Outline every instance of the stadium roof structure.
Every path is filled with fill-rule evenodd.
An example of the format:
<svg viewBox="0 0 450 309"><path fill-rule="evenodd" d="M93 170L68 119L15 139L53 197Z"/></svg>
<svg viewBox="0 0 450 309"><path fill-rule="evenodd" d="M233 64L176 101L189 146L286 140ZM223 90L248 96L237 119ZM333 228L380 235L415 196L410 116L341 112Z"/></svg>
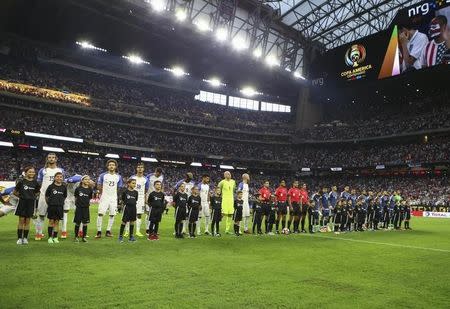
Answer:
<svg viewBox="0 0 450 309"><path fill-rule="evenodd" d="M330 49L386 29L389 25L397 13L399 9L421 2L421 0L316 0L280 0L276 1L268 0L266 4L279 11L279 20L288 26L293 28L301 33L307 39L313 42L318 41L324 45L325 49Z"/></svg>

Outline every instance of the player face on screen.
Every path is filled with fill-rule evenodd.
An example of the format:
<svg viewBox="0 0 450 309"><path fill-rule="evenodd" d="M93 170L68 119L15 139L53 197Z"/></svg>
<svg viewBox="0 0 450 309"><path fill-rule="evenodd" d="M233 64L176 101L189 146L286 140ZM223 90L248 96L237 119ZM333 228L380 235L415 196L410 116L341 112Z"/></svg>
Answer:
<svg viewBox="0 0 450 309"><path fill-rule="evenodd" d="M107 162L107 169L109 173L113 173L115 172L117 168L117 164L115 160L111 160Z"/></svg>
<svg viewBox="0 0 450 309"><path fill-rule="evenodd" d="M281 187L285 187L286 185L286 181L285 180L281 180L280 185Z"/></svg>
<svg viewBox="0 0 450 309"><path fill-rule="evenodd" d="M144 164L140 163L139 163L136 168L136 171L138 175L143 175L145 167L144 168Z"/></svg>
<svg viewBox="0 0 450 309"><path fill-rule="evenodd" d="M25 178L29 180L34 179L34 178L36 174L35 169L32 167L28 167L24 169L25 173Z"/></svg>
<svg viewBox="0 0 450 309"><path fill-rule="evenodd" d="M264 181L263 186L266 188L268 188L270 184L269 181Z"/></svg>
<svg viewBox="0 0 450 309"><path fill-rule="evenodd" d="M56 164L57 160L57 158L56 154L52 153L49 153L47 156L46 161L48 165L52 165Z"/></svg>
<svg viewBox="0 0 450 309"><path fill-rule="evenodd" d="M298 188L299 187L299 183L296 179L296 181L294 181L293 186L294 188Z"/></svg>
<svg viewBox="0 0 450 309"><path fill-rule="evenodd" d="M63 180L63 174L58 172L58 173L55 174L54 179L54 183L59 185L62 184Z"/></svg>
<svg viewBox="0 0 450 309"><path fill-rule="evenodd" d="M162 185L160 181L155 181L154 184L155 191L159 192L160 190L161 192L162 186Z"/></svg>

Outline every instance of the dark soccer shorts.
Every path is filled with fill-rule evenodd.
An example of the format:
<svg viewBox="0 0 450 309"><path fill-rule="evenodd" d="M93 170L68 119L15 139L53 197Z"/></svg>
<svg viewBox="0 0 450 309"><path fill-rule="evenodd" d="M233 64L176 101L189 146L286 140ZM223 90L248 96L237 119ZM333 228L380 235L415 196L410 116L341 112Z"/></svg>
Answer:
<svg viewBox="0 0 450 309"><path fill-rule="evenodd" d="M191 208L189 211L188 215L188 219L189 223L196 223L194 222L198 221L199 213L199 209L197 208Z"/></svg>
<svg viewBox="0 0 450 309"><path fill-rule="evenodd" d="M64 211L63 208L65 207L62 205L48 205L47 214L47 218L53 220L62 220Z"/></svg>
<svg viewBox="0 0 450 309"><path fill-rule="evenodd" d="M213 222L220 222L222 218L222 216L221 209L212 209L211 216Z"/></svg>
<svg viewBox="0 0 450 309"><path fill-rule="evenodd" d="M20 199L17 207L15 211L15 215L21 217L25 218L29 218L33 217L35 205L35 200L33 199L34 200L27 199L29 200L22 199L24 200Z"/></svg>
<svg viewBox="0 0 450 309"><path fill-rule="evenodd" d="M286 215L287 213L287 203L285 202L278 202L277 206L278 210L277 208L277 214L280 215Z"/></svg>
<svg viewBox="0 0 450 309"><path fill-rule="evenodd" d="M137 208L135 207L129 206L125 206L123 213L122 222L132 222L136 221L137 217Z"/></svg>
<svg viewBox="0 0 450 309"><path fill-rule="evenodd" d="M74 220L73 221L74 223L79 225L81 223L86 224L90 223L90 214L89 207L76 207L75 212Z"/></svg>
<svg viewBox="0 0 450 309"><path fill-rule="evenodd" d="M292 210L291 215L294 216L300 216L301 212L300 205L298 204L300 203L292 202Z"/></svg>
<svg viewBox="0 0 450 309"><path fill-rule="evenodd" d="M162 218L162 214L164 210L165 209L154 208L156 207L150 207L149 214L149 221L154 222L161 222Z"/></svg>
<svg viewBox="0 0 450 309"><path fill-rule="evenodd" d="M238 221L242 221L242 215L243 215L242 213L243 211L241 207L237 207L239 208L235 208L233 215L233 221L238 222Z"/></svg>

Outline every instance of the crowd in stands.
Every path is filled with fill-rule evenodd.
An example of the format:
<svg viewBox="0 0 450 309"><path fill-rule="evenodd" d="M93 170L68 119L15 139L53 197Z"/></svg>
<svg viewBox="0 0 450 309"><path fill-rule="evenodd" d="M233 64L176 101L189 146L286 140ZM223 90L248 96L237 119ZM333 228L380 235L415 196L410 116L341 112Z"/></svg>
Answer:
<svg viewBox="0 0 450 309"><path fill-rule="evenodd" d="M404 196L410 198L413 205L425 205L429 206L448 205L450 194L449 178L445 176L438 177L420 176L368 176L362 177L338 175L331 175L320 177L307 176L298 178L294 173L280 173L274 172L270 173L254 172L249 171L251 180L250 185L252 194L255 194L265 180L269 180L272 191L278 186L281 179L285 179L290 186L295 178L306 183L311 194L316 190L337 185L339 192L347 185L358 190L388 191L401 190ZM147 164L145 173L152 173L157 166L162 166L164 173L164 187L167 194L171 194L176 182L184 178L187 172L194 172L194 180L199 181L204 173L210 175L212 187L223 178L223 170L213 168L177 166L173 165L163 165ZM41 152L22 151L13 155L9 152L0 152L0 160L4 163L0 165L0 180L15 180L20 172L25 166L32 165L38 168L43 167L46 153ZM107 159L99 157L85 156L69 154L58 154L58 165L64 168L67 175L86 174L96 179L105 169L105 163ZM128 177L134 174L137 161L129 160L120 160L119 165L119 173L124 177ZM234 170L232 173L237 182L241 182L241 174L248 171L240 171Z"/></svg>

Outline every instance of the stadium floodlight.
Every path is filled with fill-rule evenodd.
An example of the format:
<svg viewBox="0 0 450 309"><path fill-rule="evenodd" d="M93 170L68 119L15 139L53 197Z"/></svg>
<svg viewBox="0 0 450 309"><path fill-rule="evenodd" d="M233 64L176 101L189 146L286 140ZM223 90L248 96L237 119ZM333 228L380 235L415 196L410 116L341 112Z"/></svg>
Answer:
<svg viewBox="0 0 450 309"><path fill-rule="evenodd" d="M155 162L155 163L159 161L155 158L149 157L141 157L141 161L150 162Z"/></svg>
<svg viewBox="0 0 450 309"><path fill-rule="evenodd" d="M186 20L187 16L187 14L185 10L183 9L177 9L175 13L175 18L176 16L177 21L182 22Z"/></svg>
<svg viewBox="0 0 450 309"><path fill-rule="evenodd" d="M209 27L209 23L206 20L202 19L200 19L193 22L196 26L199 31L204 32L208 31L212 31L213 30Z"/></svg>
<svg viewBox="0 0 450 309"><path fill-rule="evenodd" d="M291 72L291 70L288 66L287 68L286 66L285 71L290 72Z"/></svg>
<svg viewBox="0 0 450 309"><path fill-rule="evenodd" d="M280 66L280 63L274 55L270 55L266 57L265 61L266 63L269 67Z"/></svg>
<svg viewBox="0 0 450 309"><path fill-rule="evenodd" d="M230 170L234 170L234 167L230 165L220 165L220 167L219 165L220 169Z"/></svg>
<svg viewBox="0 0 450 309"><path fill-rule="evenodd" d="M202 167L202 164L199 162L193 162L189 165L191 166L198 167Z"/></svg>
<svg viewBox="0 0 450 309"><path fill-rule="evenodd" d="M209 79L203 79L204 82L208 83L212 86L215 87L226 86L226 84L222 83L220 79L214 77L208 80Z"/></svg>
<svg viewBox="0 0 450 309"><path fill-rule="evenodd" d="M225 28L218 28L216 32L216 39L221 42L226 41L228 37L228 30Z"/></svg>
<svg viewBox="0 0 450 309"><path fill-rule="evenodd" d="M12 142L8 142L0 141L0 146L9 147L14 147L14 146Z"/></svg>
<svg viewBox="0 0 450 309"><path fill-rule="evenodd" d="M100 51L105 52L107 52L107 50L102 48L97 47L87 41L76 41L76 44L80 46L81 48L86 49L91 49Z"/></svg>
<svg viewBox="0 0 450 309"><path fill-rule="evenodd" d="M240 51L244 50L248 48L248 45L244 38L240 37L235 37L232 42L232 46L236 51Z"/></svg>
<svg viewBox="0 0 450 309"><path fill-rule="evenodd" d="M247 168L245 167L236 167L237 170L247 170Z"/></svg>
<svg viewBox="0 0 450 309"><path fill-rule="evenodd" d="M43 151L56 152L63 153L65 152L62 148L58 147L46 146L44 146L42 147Z"/></svg>
<svg viewBox="0 0 450 309"><path fill-rule="evenodd" d="M253 56L258 59L259 58L261 58L262 54L262 53L261 49L255 49L253 52Z"/></svg>
<svg viewBox="0 0 450 309"><path fill-rule="evenodd" d="M122 56L122 58L126 59L132 63L135 64L143 64L141 63L147 64L151 64L147 61L143 60L140 56L132 54L128 55L130 56Z"/></svg>
<svg viewBox="0 0 450 309"><path fill-rule="evenodd" d="M166 9L166 5L165 0L151 0L150 3L151 7L157 12L161 12Z"/></svg>
<svg viewBox="0 0 450 309"><path fill-rule="evenodd" d="M250 97L251 97L258 94L262 94L260 93L251 87L244 87L244 88L239 91L245 96Z"/></svg>
<svg viewBox="0 0 450 309"><path fill-rule="evenodd" d="M46 134L41 133L37 133L25 131L25 133L24 131L25 136L29 136L41 138L51 139L67 141L81 143L83 143L83 139L79 138L75 138L62 136Z"/></svg>
<svg viewBox="0 0 450 309"><path fill-rule="evenodd" d="M307 79L299 73L301 72L295 71L293 74L293 75L296 79L300 79L305 80Z"/></svg>
<svg viewBox="0 0 450 309"><path fill-rule="evenodd" d="M99 156L100 154L96 152L81 151L75 150L68 150L69 153L81 154L88 155Z"/></svg>
<svg viewBox="0 0 450 309"><path fill-rule="evenodd" d="M179 77L181 77L185 75L189 75L189 73L185 72L182 67L176 66L172 68L164 68L165 71L167 71L171 72L174 76Z"/></svg>
<svg viewBox="0 0 450 309"><path fill-rule="evenodd" d="M119 159L121 157L117 154L115 154L109 153L104 156L107 158Z"/></svg>

